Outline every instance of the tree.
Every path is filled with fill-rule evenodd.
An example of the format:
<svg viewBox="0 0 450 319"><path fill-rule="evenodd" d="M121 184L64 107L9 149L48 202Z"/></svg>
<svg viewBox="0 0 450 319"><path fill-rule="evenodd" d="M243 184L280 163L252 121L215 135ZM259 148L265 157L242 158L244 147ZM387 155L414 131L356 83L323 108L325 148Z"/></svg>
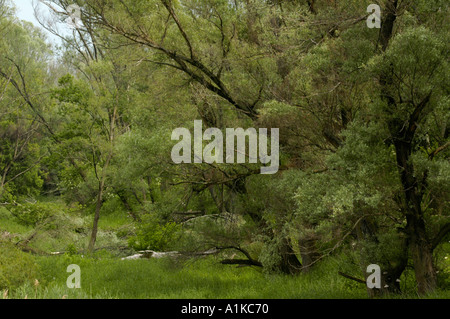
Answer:
<svg viewBox="0 0 450 319"><path fill-rule="evenodd" d="M294 274L310 270L330 255L354 256L357 270L366 277L366 266L375 262L383 269L381 294L400 292L399 280L412 260L419 293L431 292L437 286L436 249L448 235L448 145L448 30L444 23L449 6L441 0L411 2L392 0L383 1L381 29L371 29L366 26L367 4L363 1L285 1L165 0L133 1L129 0L85 1L54 0L46 3L53 11L55 20L66 20L70 4L79 4L81 23L66 36L42 21L44 26L64 41L59 69L52 68L40 35L25 25L12 24L16 34L26 38L26 48L9 38L2 42L1 51L7 53L0 66L2 119L0 167L4 177L2 185L15 185L17 195L27 193L20 185L31 185L29 178L46 174L68 202L88 204L94 215L88 250L94 251L101 214L110 206L128 212L138 230L129 242L138 249L151 245L157 248L187 250L194 256L203 251L234 251L244 257L234 259L227 255L223 263L261 266L266 270ZM204 163L174 165L170 157L171 131L178 127L189 127L200 117L204 127L280 128L280 168L276 176L259 176L259 165ZM58 84L44 74L46 69L58 77ZM44 163L39 160L45 149L49 151ZM17 107L15 112L7 113L9 103ZM0 26L7 26L10 20L3 19ZM340 268L351 267L350 263L341 263Z"/></svg>
<svg viewBox="0 0 450 319"><path fill-rule="evenodd" d="M1 113L0 117L1 135L0 174L0 196L7 199L16 199L18 195L34 195L39 192L43 184L43 174L41 166L43 158L47 156L45 142L42 137L49 125L43 114L46 96L39 84L40 80L45 82L45 69L51 53L43 34L29 23L13 21L10 17L0 20L2 31L2 40L0 44L1 63L0 70L0 81L1 85L0 102Z"/></svg>
<svg viewBox="0 0 450 319"><path fill-rule="evenodd" d="M424 196L428 193L429 175L429 168L419 173L413 157L418 156L419 136L427 136L430 140L429 144L425 142L425 147L429 149L434 145L438 146L427 155L430 162L449 145L444 134L433 135L426 123L428 116L434 112L439 113L439 107L446 98L446 87L442 84L447 82L446 75L440 72L449 68L445 58L446 49L442 38L423 27L408 30L394 38L386 49L383 61L379 61L380 67L380 85L381 97L384 104L383 111L391 136L391 141L395 149L398 171L403 188L402 209L407 222L406 228L409 238L409 245L414 263L419 293L425 293L436 289L436 271L434 267L432 253L435 240L429 234L426 227L427 201ZM444 132L447 128L445 123L442 128ZM444 225L442 229L446 229L449 225Z"/></svg>
<svg viewBox="0 0 450 319"><path fill-rule="evenodd" d="M447 183L436 179L446 165L445 154L448 144L448 132L447 105L446 71L449 67L444 56L447 51L445 35L437 29L431 30L407 19L404 12L409 7L400 7L396 1L386 1L385 14L378 42L378 50L368 56L359 79L369 106L361 109L340 135L343 142L335 154L329 157L328 170L322 175L312 179L313 185L307 183L298 190L300 212L304 224L313 228L334 225L333 231L342 232L342 226L349 222L339 244L352 234L362 245L361 255L364 263L377 261L384 268L385 292L397 292L400 286L395 282L405 270L409 255L413 261L419 294L429 292L436 288L436 271L433 261L433 249L448 231L448 217L443 213L441 205L447 201L442 195L442 189ZM396 35L393 28L397 22L401 31ZM437 209L431 206L436 199L440 203ZM327 189L319 185L329 179ZM394 248L386 249L387 245L395 242ZM308 209L314 211L313 216L307 216ZM324 197L315 199L312 194ZM386 221L386 217L390 218L393 222ZM433 154L441 156L442 161Z"/></svg>

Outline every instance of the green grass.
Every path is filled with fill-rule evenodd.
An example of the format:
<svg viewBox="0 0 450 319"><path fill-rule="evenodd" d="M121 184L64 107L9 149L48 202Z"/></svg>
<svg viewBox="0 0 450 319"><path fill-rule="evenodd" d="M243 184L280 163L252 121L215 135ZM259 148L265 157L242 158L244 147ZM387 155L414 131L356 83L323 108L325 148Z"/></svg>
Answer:
<svg viewBox="0 0 450 319"><path fill-rule="evenodd" d="M283 275L270 275L262 273L259 269L244 267L240 268L221 265L216 259L212 258L190 262L181 267L168 260L161 259L139 260L120 260L107 257L101 258L89 258L78 256L37 257L40 268L39 288L29 285L11 292L13 298L61 298L65 296L69 298L86 298L181 299L225 298L229 299L242 298L246 299L299 298L366 298L365 288L355 289L347 286L344 280L334 273L327 275L323 270L294 277ZM66 270L69 264L78 264L81 269L81 289L70 289L66 287L66 281L69 274Z"/></svg>
<svg viewBox="0 0 450 319"><path fill-rule="evenodd" d="M40 285L35 286L33 281L9 291L9 298L34 298L57 299L65 298L80 299L102 298L145 299L262 299L357 298L367 298L366 286L339 276L337 272L344 262L338 258L328 258L314 267L311 272L294 276L263 273L260 268L240 267L221 265L218 258L212 257L182 264L162 259L122 260L111 253L100 251L93 257L66 254L58 256L34 257L38 267L37 279ZM116 246L126 245L126 240L118 237L117 233L131 228L130 220L125 214L113 213L101 217L97 247ZM75 243L78 249L86 246L88 237L70 239L65 232L59 233L44 232L35 237L33 244L51 251L65 250L69 244ZM7 231L20 237L30 233L33 228L20 225L6 209L0 207L0 231ZM65 283L69 274L66 270L69 264L78 264L81 269L81 289L68 289ZM428 297L450 299L450 290L436 292ZM402 295L390 296L390 298L418 298L414 291ZM414 283L406 274L402 280L410 289ZM86 220L85 224L89 224L90 216L85 216ZM446 264L448 270L448 260L443 260Z"/></svg>
<svg viewBox="0 0 450 319"><path fill-rule="evenodd" d="M62 214L58 215L59 219L54 220L51 227L41 227L36 233L28 244L29 247L39 251L52 252L57 252L66 251L69 246L74 246L78 251L82 251L87 247L92 223L92 216L88 215L84 216L75 212L69 212L69 208L62 203L56 202L60 207ZM112 248L127 246L127 239L119 235L122 233L127 235L133 227L131 219L124 213L120 212L114 212L101 216L99 226L96 245L97 248L106 247ZM34 233L36 229L31 226L26 226L22 224L4 207L0 207L0 240L10 240L15 243L28 237ZM75 233L74 228L80 228L84 229L84 233Z"/></svg>
<svg viewBox="0 0 450 319"><path fill-rule="evenodd" d="M18 223L17 222L14 216L4 207L0 207L0 232L2 232L6 231L13 234L22 234L32 230L32 226L25 226Z"/></svg>
<svg viewBox="0 0 450 319"><path fill-rule="evenodd" d="M329 299L368 298L364 285L356 285L336 273L333 263L324 263L309 273L299 275L295 277L277 274L270 275L263 273L257 268L226 266L219 264L215 257L187 263L182 267L169 260L160 259L126 260L118 260L105 254L103 258L98 255L93 259L79 256L66 256L42 257L36 258L40 268L39 287L29 284L10 292L10 298L32 298L59 299L63 298L74 299L116 299L242 299L298 299L325 298ZM66 281L69 274L66 270L69 264L78 264L81 269L81 289L70 289L66 287ZM450 291L439 291L428 297L433 298L450 298ZM393 296L393 298L417 298L416 295Z"/></svg>
<svg viewBox="0 0 450 319"><path fill-rule="evenodd" d="M132 219L130 216L123 212L115 212L113 213L101 216L100 220L99 221L99 228L106 230L114 230L123 228L132 223Z"/></svg>

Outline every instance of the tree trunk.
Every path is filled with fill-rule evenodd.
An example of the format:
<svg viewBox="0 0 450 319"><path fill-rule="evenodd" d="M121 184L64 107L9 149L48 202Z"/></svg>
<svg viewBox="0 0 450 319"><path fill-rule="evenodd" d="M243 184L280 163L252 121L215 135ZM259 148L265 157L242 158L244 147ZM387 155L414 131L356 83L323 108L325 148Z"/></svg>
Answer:
<svg viewBox="0 0 450 319"><path fill-rule="evenodd" d="M408 220L410 243L410 247L411 255L413 260L416 279L418 292L420 294L431 292L437 288L437 282L436 273L433 262L433 251L429 240L428 240L423 219L417 219L411 216Z"/></svg>
<svg viewBox="0 0 450 319"><path fill-rule="evenodd" d="M414 167L411 160L413 132L408 136L401 138L398 132L394 142L396 151L397 163L403 188L404 198L403 208L407 222L406 228L409 239L409 246L414 265L415 270L418 293L423 294L433 291L437 286L437 281L432 258L432 245L426 232L425 222L422 207L421 208L423 194L419 189L419 183L414 173Z"/></svg>
<svg viewBox="0 0 450 319"><path fill-rule="evenodd" d="M307 238L303 238L299 239L299 243L300 253L302 261L302 272L306 272L310 271L315 262L319 259L320 255L316 247L316 244L317 238L311 236Z"/></svg>
<svg viewBox="0 0 450 319"><path fill-rule="evenodd" d="M302 267L301 263L298 259L293 250L288 238L287 237L283 237L281 245L279 252L281 257L281 260L278 267L283 273L287 274L291 274L291 275L299 273Z"/></svg>
<svg viewBox="0 0 450 319"><path fill-rule="evenodd" d="M94 248L97 236L98 228L98 223L100 215L100 211L102 206L103 200L104 182L103 178L99 183L99 190L97 198L95 213L91 235L88 248L88 252L91 253L94 251Z"/></svg>
<svg viewBox="0 0 450 319"><path fill-rule="evenodd" d="M94 167L96 176L99 183L98 193L94 218L92 231L90 241L88 247L88 252L93 253L98 231L98 223L100 216L100 212L103 202L103 194L105 186L106 172L108 168L113 155L113 151L112 151L114 139L114 134L115 124L117 113L117 106L115 106L110 116L110 120L109 141L111 145L111 150L107 157L104 165L102 171L100 179L97 174L97 163L94 162Z"/></svg>

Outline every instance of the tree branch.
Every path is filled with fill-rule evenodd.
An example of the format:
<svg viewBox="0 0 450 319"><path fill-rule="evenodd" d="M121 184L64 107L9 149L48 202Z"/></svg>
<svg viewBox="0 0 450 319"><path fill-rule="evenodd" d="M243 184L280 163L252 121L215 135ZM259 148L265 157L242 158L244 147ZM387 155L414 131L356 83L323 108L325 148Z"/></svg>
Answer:
<svg viewBox="0 0 450 319"><path fill-rule="evenodd" d="M172 7L171 2L171 0L161 0L161 1L168 11L171 17L172 17L176 24L186 43L189 49L191 59L195 58L194 57L194 54L193 49L191 43L178 18Z"/></svg>
<svg viewBox="0 0 450 319"><path fill-rule="evenodd" d="M450 141L441 146L437 148L429 155L429 159L431 160L439 153L444 150L448 147L450 146Z"/></svg>
<svg viewBox="0 0 450 319"><path fill-rule="evenodd" d="M262 264L256 261L243 259L226 259L221 261L221 264L230 265L248 265L253 266L262 267Z"/></svg>
<svg viewBox="0 0 450 319"><path fill-rule="evenodd" d="M220 250L233 249L237 250L242 253L248 258L246 259L226 259L221 261L222 264L233 264L248 265L252 265L260 267L264 266L258 261L253 259L247 251L239 247L235 246L227 246L225 247L216 247L216 249Z"/></svg>
<svg viewBox="0 0 450 319"><path fill-rule="evenodd" d="M432 242L432 249L434 250L444 238L450 231L450 223L447 223L441 227L439 231L435 237Z"/></svg>
<svg viewBox="0 0 450 319"><path fill-rule="evenodd" d="M366 281L363 280L352 276L344 273L340 271L339 270L338 274L348 279L354 280L355 281L359 283L366 284Z"/></svg>

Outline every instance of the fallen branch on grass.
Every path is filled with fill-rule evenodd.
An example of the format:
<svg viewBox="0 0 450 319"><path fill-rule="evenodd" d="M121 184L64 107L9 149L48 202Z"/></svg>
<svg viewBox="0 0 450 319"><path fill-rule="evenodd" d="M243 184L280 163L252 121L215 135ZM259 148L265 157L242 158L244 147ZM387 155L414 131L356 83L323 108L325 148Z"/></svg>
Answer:
<svg viewBox="0 0 450 319"><path fill-rule="evenodd" d="M226 259L221 261L222 264L233 265L231 264L244 265L249 265L254 266L263 267L262 263L252 258L250 254L247 251L240 247L234 246L228 246L224 247L218 247L215 249L221 250L232 249L237 250L243 254L248 258L246 259Z"/></svg>
<svg viewBox="0 0 450 319"><path fill-rule="evenodd" d="M366 284L366 281L363 280L352 276L341 272L339 270L338 274L348 279L355 281L359 283Z"/></svg>
<svg viewBox="0 0 450 319"><path fill-rule="evenodd" d="M244 259L226 259L221 261L221 264L229 265L233 265L252 266L262 267L262 265L260 262L252 260Z"/></svg>

